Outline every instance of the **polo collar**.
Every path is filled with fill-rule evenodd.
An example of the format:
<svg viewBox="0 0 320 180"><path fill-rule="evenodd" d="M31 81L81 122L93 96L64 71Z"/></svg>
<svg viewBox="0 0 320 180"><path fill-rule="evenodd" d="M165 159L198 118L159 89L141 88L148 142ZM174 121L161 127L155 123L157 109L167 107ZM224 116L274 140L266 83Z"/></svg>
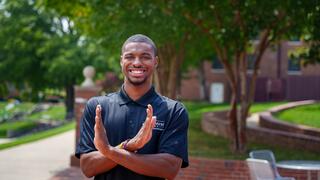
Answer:
<svg viewBox="0 0 320 180"><path fill-rule="evenodd" d="M124 85L122 85L120 92L120 105L128 104L130 102L134 102L140 105L147 107L147 105L152 103L152 102L155 98L157 95L156 91L155 90L154 86L151 87L147 92L147 93L142 96L142 97L135 101L130 98L127 94L124 89Z"/></svg>

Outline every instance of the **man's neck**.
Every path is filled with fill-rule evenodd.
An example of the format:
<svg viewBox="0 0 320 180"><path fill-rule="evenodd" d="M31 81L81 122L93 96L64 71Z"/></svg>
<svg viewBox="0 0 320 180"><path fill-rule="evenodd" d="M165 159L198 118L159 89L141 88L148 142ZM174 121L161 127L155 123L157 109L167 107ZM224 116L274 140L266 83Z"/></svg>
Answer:
<svg viewBox="0 0 320 180"><path fill-rule="evenodd" d="M126 93L131 99L135 101L142 97L145 94L150 90L151 86L151 84L145 85L146 84L142 85L138 85L140 86L133 85L129 83L126 83L125 81L124 85L124 89Z"/></svg>

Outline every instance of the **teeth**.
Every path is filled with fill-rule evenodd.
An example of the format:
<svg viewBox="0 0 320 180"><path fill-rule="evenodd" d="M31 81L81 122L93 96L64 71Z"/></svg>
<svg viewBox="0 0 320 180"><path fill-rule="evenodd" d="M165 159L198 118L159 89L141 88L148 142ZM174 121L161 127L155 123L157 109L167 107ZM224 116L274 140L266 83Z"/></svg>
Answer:
<svg viewBox="0 0 320 180"><path fill-rule="evenodd" d="M142 73L146 71L142 70L130 70L130 72L135 73Z"/></svg>

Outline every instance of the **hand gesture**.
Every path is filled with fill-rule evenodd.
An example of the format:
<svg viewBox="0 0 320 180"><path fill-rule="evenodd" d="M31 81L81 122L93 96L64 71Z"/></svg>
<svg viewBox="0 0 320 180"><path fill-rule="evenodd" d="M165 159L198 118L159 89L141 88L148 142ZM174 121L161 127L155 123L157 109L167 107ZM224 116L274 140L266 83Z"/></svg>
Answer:
<svg viewBox="0 0 320 180"><path fill-rule="evenodd" d="M141 128L134 138L130 139L127 145L126 149L130 151L135 151L141 148L150 141L150 140L152 136L152 130L155 126L156 121L156 117L153 116L153 109L151 105L149 104L146 110L147 114L147 115L146 119Z"/></svg>
<svg viewBox="0 0 320 180"><path fill-rule="evenodd" d="M103 154L107 153L110 147L107 136L106 131L102 122L101 113L101 105L97 105L96 110L95 122L94 131L95 132L94 137L94 144L97 150L101 152Z"/></svg>

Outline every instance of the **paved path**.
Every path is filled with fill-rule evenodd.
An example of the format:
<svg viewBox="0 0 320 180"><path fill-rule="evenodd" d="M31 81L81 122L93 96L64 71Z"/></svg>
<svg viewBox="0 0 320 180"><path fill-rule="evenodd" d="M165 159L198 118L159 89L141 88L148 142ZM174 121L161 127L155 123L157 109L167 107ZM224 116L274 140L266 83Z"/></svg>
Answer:
<svg viewBox="0 0 320 180"><path fill-rule="evenodd" d="M17 180L21 179L26 180L45 180L49 179L57 173L69 167L70 159L70 155L74 153L75 133L76 132L73 130L46 139L18 146L0 151L0 179L7 180Z"/></svg>

